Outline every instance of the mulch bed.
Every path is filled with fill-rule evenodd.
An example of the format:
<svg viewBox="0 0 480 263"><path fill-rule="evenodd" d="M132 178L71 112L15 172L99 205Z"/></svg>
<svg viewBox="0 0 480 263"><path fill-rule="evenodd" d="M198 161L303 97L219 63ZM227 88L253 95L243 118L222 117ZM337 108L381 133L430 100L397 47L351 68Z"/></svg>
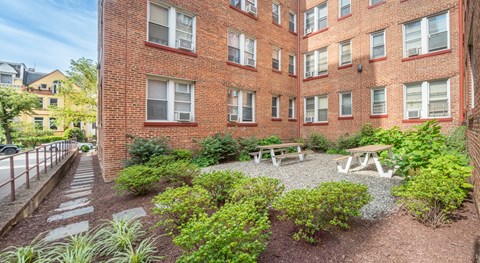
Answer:
<svg viewBox="0 0 480 263"><path fill-rule="evenodd" d="M358 220L352 222L351 227L347 232L342 230L326 233L319 233L317 237L320 242L316 245L311 245L303 241L297 242L291 238L296 229L292 223L277 221L275 213L271 214L272 232L266 251L260 255L260 262L410 262L473 262L475 257L476 242L480 239L480 223L473 203L467 202L460 212L458 217L450 224L437 229L432 229L424 226L402 212L393 213L382 219L375 221ZM104 183L101 176L98 162L95 158L94 167L96 178L91 199L96 211L91 214L58 222L47 223L46 220L53 210L65 200L63 191L67 189L73 178L73 169L69 173L31 216L19 223L0 239L0 249L13 245L19 245L28 243L38 234L51 229L82 220L89 220L91 228L99 225L103 219L112 219L112 214L127 209L142 206L149 215L142 219L145 226L149 228L149 234L158 236L157 245L161 255L166 256L165 262L173 262L181 255L181 250L172 244L171 238L167 236L158 228L153 228L157 220L150 212L153 205L150 200L159 192L164 190L168 185L162 184L152 193L143 197L135 197L130 195L120 196L112 189L113 183ZM74 167L78 165L78 158Z"/></svg>

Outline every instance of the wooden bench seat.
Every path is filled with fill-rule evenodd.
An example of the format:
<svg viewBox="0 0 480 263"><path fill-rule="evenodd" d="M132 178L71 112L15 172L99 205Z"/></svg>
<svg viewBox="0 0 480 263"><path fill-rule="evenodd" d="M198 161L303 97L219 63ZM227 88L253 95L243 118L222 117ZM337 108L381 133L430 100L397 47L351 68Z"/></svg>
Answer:
<svg viewBox="0 0 480 263"><path fill-rule="evenodd" d="M289 154L276 155L275 158L278 159L284 159L290 157L296 157L297 155L304 154L302 155L311 154L314 152L312 151L300 151L302 152L287 153Z"/></svg>

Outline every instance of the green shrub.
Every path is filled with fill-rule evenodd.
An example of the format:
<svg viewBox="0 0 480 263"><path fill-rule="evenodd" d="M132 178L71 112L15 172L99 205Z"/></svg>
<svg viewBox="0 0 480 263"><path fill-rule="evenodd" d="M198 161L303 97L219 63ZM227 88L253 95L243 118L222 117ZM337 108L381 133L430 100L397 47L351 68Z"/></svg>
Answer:
<svg viewBox="0 0 480 263"><path fill-rule="evenodd" d="M468 165L468 160L465 156L457 154L455 155L451 154L447 154L430 160L430 162L427 168L423 169L422 172L431 173L432 175L436 175L440 177L445 176L449 178L459 179L459 182L463 180L463 183L459 186L467 192L471 190L473 187L467 180L471 175L473 168Z"/></svg>
<svg viewBox="0 0 480 263"><path fill-rule="evenodd" d="M317 133L314 133L310 135L308 144L308 148L312 149L312 150L324 152L328 150L332 145L332 144L326 137L321 134Z"/></svg>
<svg viewBox="0 0 480 263"><path fill-rule="evenodd" d="M72 138L77 140L77 142L85 142L86 137L81 129L76 127L71 127L73 128L67 128L64 132L64 137L68 139L72 139Z"/></svg>
<svg viewBox="0 0 480 263"><path fill-rule="evenodd" d="M167 178L170 183L176 186L188 185L192 185L193 179L200 175L200 171L198 166L189 162L183 161L178 161L166 165L161 168L159 168L161 172L161 176Z"/></svg>
<svg viewBox="0 0 480 263"><path fill-rule="evenodd" d="M277 136L273 135L273 136L259 140L258 145L268 145L277 144L281 144L284 142Z"/></svg>
<svg viewBox="0 0 480 263"><path fill-rule="evenodd" d="M207 167L209 166L218 164L218 160L213 158L202 156L198 156L192 159L192 163L193 163L200 167Z"/></svg>
<svg viewBox="0 0 480 263"><path fill-rule="evenodd" d="M14 140L14 143L21 146L25 148L33 148L42 144L47 143L53 143L51 142L66 140L66 138L61 136L43 136L41 137L30 137L18 138Z"/></svg>
<svg viewBox="0 0 480 263"><path fill-rule="evenodd" d="M192 151L184 149L174 149L172 152L172 156L178 161L191 161L193 157L193 155Z"/></svg>
<svg viewBox="0 0 480 263"><path fill-rule="evenodd" d="M343 149L339 149L331 148L326 151L327 154L338 154L345 155L349 155L351 154L347 151Z"/></svg>
<svg viewBox="0 0 480 263"><path fill-rule="evenodd" d="M219 207L225 203L230 197L231 191L235 183L246 177L242 172L228 171L212 171L214 172L206 173L202 174L193 180L193 184L200 186L207 190L211 195L216 205Z"/></svg>
<svg viewBox="0 0 480 263"><path fill-rule="evenodd" d="M212 202L212 198L208 191L198 186L191 187L187 186L176 188L169 188L164 192L155 197L152 201L155 205L153 209L152 207L153 213L160 216L160 220L157 225L165 228L170 235L174 235L191 219L206 214L210 211L214 210L215 206Z"/></svg>
<svg viewBox="0 0 480 263"><path fill-rule="evenodd" d="M376 129L372 135L368 136L362 136L360 143L361 146L370 145L382 144L385 145L392 145L394 150L399 149L402 145L405 139L403 132L401 131L399 127L396 126L388 130L380 128Z"/></svg>
<svg viewBox="0 0 480 263"><path fill-rule="evenodd" d="M153 157L144 165L154 168L160 168L162 167L170 164L176 162L176 157L172 155L161 155Z"/></svg>
<svg viewBox="0 0 480 263"><path fill-rule="evenodd" d="M459 126L454 130L447 135L446 140L446 144L447 150L451 152L455 152L466 155L468 154L467 149L467 143L465 131L466 131L466 126Z"/></svg>
<svg viewBox="0 0 480 263"><path fill-rule="evenodd" d="M250 157L249 153L258 151L257 150L257 146L259 145L259 141L260 140L255 137L250 137L246 138L239 139L240 149L239 161L246 161L251 160L251 155Z"/></svg>
<svg viewBox="0 0 480 263"><path fill-rule="evenodd" d="M200 142L201 148L200 153L201 161L194 161L198 164L203 167L220 163L221 161L233 159L238 153L239 147L237 140L233 138L231 134L225 133L218 133L213 136L205 138Z"/></svg>
<svg viewBox="0 0 480 263"><path fill-rule="evenodd" d="M246 203L227 204L211 216L202 215L197 219L191 220L181 231L180 235L174 238L173 242L182 248L185 252L176 262L237 262L241 263L256 262L260 253L266 249L267 242L270 235L270 224L267 212L258 212L254 203L244 202Z"/></svg>
<svg viewBox="0 0 480 263"><path fill-rule="evenodd" d="M294 223L300 230L293 236L295 240L304 239L311 243L316 243L314 236L317 231L323 231L335 226L345 228L349 227L348 222L350 218L360 216L360 209L369 202L372 198L368 193L367 186L344 181L342 182L331 182L323 183L313 189L299 189L288 192L277 200L273 206L282 213L278 218L282 220L288 220Z"/></svg>
<svg viewBox="0 0 480 263"><path fill-rule="evenodd" d="M256 178L246 177L237 181L234 185L231 191L230 198L232 202L237 202L250 201L254 203L259 209L266 209L271 206L272 202L277 198L282 195L285 187L281 182L277 179L261 176Z"/></svg>
<svg viewBox="0 0 480 263"><path fill-rule="evenodd" d="M81 151L85 153L90 151L90 147L87 145L82 145L80 149Z"/></svg>
<svg viewBox="0 0 480 263"><path fill-rule="evenodd" d="M130 192L136 195L143 195L147 193L155 184L159 182L161 178L159 169L157 169L141 165L134 165L126 168L121 171L119 176L115 180L115 189L119 192Z"/></svg>
<svg viewBox="0 0 480 263"><path fill-rule="evenodd" d="M341 150L355 148L360 146L360 141L362 137L361 133L358 133L351 135L349 133L345 133L345 134L339 137L336 143L336 147Z"/></svg>
<svg viewBox="0 0 480 263"><path fill-rule="evenodd" d="M167 143L167 138L144 139L146 138L135 138L133 143L127 145L128 152L131 157L127 162L127 166L143 164L147 163L153 157L170 153L170 148Z"/></svg>

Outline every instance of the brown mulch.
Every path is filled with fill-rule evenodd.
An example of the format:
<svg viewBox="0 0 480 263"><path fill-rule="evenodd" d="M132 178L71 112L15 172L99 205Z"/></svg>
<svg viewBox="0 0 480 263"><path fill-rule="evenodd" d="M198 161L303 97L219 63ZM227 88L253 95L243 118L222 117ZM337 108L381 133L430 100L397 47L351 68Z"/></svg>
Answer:
<svg viewBox="0 0 480 263"><path fill-rule="evenodd" d="M359 220L352 222L351 227L348 231L341 230L329 233L320 233L316 236L320 242L315 246L302 241L298 242L291 239L296 227L291 223L277 220L275 214L271 215L272 224L271 235L266 251L260 255L260 262L406 262L473 262L475 258L475 251L480 245L480 223L473 203L467 202L455 220L450 224L437 229L426 227L403 213L394 213L380 220L374 221L367 221ZM170 237L164 235L162 231L153 227L157 220L150 210L153 205L150 200L159 192L165 190L166 184L162 184L152 193L143 197L135 197L130 195L120 196L112 189L113 183L104 183L101 176L98 161L94 159L94 168L96 176L91 203L95 208L95 212L78 218L49 223L45 221L59 205L65 201L63 191L67 189L73 179L74 169L69 173L52 192L32 215L15 226L4 236L0 240L0 249L13 245L21 245L29 242L40 233L68 224L85 220L89 220L91 228L100 224L103 219L112 219L112 214L127 209L141 206L147 211L148 216L142 219L145 226L149 228L149 234L158 236L157 245L161 255L166 256L165 262L173 262L181 255L181 250L173 245ZM78 158L73 168L78 165Z"/></svg>

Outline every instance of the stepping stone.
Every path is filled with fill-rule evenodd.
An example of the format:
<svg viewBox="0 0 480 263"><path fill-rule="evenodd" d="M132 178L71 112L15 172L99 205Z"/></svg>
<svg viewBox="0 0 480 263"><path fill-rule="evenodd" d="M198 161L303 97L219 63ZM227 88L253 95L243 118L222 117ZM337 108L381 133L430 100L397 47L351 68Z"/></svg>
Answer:
<svg viewBox="0 0 480 263"><path fill-rule="evenodd" d="M91 190L85 190L87 191L83 191L75 193L65 195L66 197L71 199L87 196L93 193L92 192Z"/></svg>
<svg viewBox="0 0 480 263"><path fill-rule="evenodd" d="M76 173L92 173L93 171L93 169L84 169L80 170L76 170Z"/></svg>
<svg viewBox="0 0 480 263"><path fill-rule="evenodd" d="M94 174L85 174L81 175L75 175L74 178L93 178L94 176Z"/></svg>
<svg viewBox="0 0 480 263"><path fill-rule="evenodd" d="M78 189L88 187L93 187L93 184L87 184L83 185L72 186L68 189Z"/></svg>
<svg viewBox="0 0 480 263"><path fill-rule="evenodd" d="M74 180L79 180L90 179L94 179L94 176L93 175L90 175L86 176L74 176Z"/></svg>
<svg viewBox="0 0 480 263"><path fill-rule="evenodd" d="M74 181L73 179L72 183L76 183L88 181L94 181L94 178L74 178Z"/></svg>
<svg viewBox="0 0 480 263"><path fill-rule="evenodd" d="M93 187L91 185L89 186L88 186L80 188L73 189L67 190L66 189L65 194L68 194L81 191L92 190Z"/></svg>
<svg viewBox="0 0 480 263"><path fill-rule="evenodd" d="M84 197L85 198L80 198L70 201L60 204L59 208L58 208L53 211L58 212L59 212L76 209L77 208L88 205L90 202L88 198Z"/></svg>
<svg viewBox="0 0 480 263"><path fill-rule="evenodd" d="M76 186L88 184L92 184L94 181L93 179L89 179L91 180L77 182L73 182L72 181L71 186Z"/></svg>
<svg viewBox="0 0 480 263"><path fill-rule="evenodd" d="M70 218L87 214L94 212L94 208L93 206L89 206L89 207L80 208L58 214L53 215L48 218L47 221L48 222L56 221Z"/></svg>
<svg viewBox="0 0 480 263"><path fill-rule="evenodd" d="M89 222L87 221L81 221L81 222L70 224L66 226L55 229L49 232L44 239L45 241L49 242L64 238L70 236L86 232L89 230Z"/></svg>
<svg viewBox="0 0 480 263"><path fill-rule="evenodd" d="M146 214L145 210L141 207L131 209L122 211L118 213L116 213L112 215L114 220L119 220L123 219L127 217L131 219L134 219L146 216Z"/></svg>

